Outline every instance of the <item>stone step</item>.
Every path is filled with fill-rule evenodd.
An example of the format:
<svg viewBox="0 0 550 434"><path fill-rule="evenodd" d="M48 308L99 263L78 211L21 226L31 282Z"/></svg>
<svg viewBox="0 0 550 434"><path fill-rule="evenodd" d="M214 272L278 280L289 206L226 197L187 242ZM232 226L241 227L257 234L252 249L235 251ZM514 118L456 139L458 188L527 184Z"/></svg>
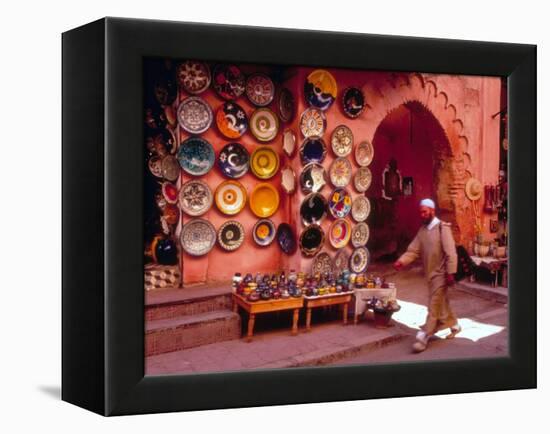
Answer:
<svg viewBox="0 0 550 434"><path fill-rule="evenodd" d="M470 282L466 280L462 280L456 284L456 288L464 292L489 300L495 301L499 303L506 304L508 303L508 288L504 287L493 287L489 285L475 282Z"/></svg>
<svg viewBox="0 0 550 434"><path fill-rule="evenodd" d="M210 312L146 321L145 340L145 350L146 356L156 355L234 339L239 339L241 334L241 325L239 315L229 310L220 310Z"/></svg>

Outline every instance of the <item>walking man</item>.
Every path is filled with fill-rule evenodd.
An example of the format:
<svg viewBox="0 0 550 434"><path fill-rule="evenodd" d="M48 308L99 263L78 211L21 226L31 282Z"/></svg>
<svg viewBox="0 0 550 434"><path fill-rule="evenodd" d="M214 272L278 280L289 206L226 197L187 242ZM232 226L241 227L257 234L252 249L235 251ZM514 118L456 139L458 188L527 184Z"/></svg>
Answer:
<svg viewBox="0 0 550 434"><path fill-rule="evenodd" d="M430 199L424 199L420 202L419 211L423 224L403 255L392 265L398 271L421 256L428 285L429 293L428 313L425 323L417 334L413 349L416 352L424 351L427 347L430 337L440 330L450 328L450 333L446 339L452 338L462 330L450 306L448 296L448 287L454 284L454 274L457 270L457 258L455 244L451 229L451 224L440 220L435 215L435 202Z"/></svg>

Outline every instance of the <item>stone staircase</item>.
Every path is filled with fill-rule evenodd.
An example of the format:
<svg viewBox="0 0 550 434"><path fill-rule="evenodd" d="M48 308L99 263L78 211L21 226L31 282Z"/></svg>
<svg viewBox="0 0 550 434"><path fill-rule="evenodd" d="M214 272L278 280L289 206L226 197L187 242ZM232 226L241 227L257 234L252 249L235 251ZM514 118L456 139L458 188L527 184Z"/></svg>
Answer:
<svg viewBox="0 0 550 434"><path fill-rule="evenodd" d="M230 282L213 286L189 288L173 288L147 291L145 301L145 356L151 356L239 338L241 333L240 315L231 311L231 305Z"/></svg>

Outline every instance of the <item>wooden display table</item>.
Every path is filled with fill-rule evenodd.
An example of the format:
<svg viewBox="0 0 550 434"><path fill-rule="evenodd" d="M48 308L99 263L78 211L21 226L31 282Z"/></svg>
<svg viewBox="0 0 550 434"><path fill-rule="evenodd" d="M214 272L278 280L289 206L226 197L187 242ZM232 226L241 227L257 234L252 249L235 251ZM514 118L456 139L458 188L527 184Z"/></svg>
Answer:
<svg viewBox="0 0 550 434"><path fill-rule="evenodd" d="M306 311L306 331L311 331L311 312L313 308L324 306L337 305L343 305L343 325L347 324L348 309L352 294L350 291L345 293L332 293L324 295L308 297L304 296Z"/></svg>
<svg viewBox="0 0 550 434"><path fill-rule="evenodd" d="M250 302L240 295L234 293L232 294L233 306L233 311L238 313L238 308L239 306L248 312L249 316L247 330L247 340L249 343L252 339L256 314L288 310L293 310L292 335L296 335L298 332L298 327L299 311L303 306L303 298L301 297L296 298L294 297L283 299L260 300L255 302Z"/></svg>

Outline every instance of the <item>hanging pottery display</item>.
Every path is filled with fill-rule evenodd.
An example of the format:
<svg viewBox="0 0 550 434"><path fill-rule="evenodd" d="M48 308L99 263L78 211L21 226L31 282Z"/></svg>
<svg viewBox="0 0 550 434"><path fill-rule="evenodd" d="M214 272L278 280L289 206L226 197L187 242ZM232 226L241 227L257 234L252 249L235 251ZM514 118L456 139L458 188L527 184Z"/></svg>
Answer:
<svg viewBox="0 0 550 434"><path fill-rule="evenodd" d="M188 93L196 95L205 91L209 86L211 82L211 75L210 70L207 64L203 62L189 60L180 64L177 68L176 74L178 85Z"/></svg>
<svg viewBox="0 0 550 434"><path fill-rule="evenodd" d="M206 101L199 97L187 97L178 107L177 115L178 123L182 129L192 134L200 134L206 131L211 126L213 119L213 113L211 108Z"/></svg>
<svg viewBox="0 0 550 434"><path fill-rule="evenodd" d="M276 151L271 146L262 146L255 149L251 157L251 171L258 179L269 179L276 175L279 168L279 157Z"/></svg>
<svg viewBox="0 0 550 434"><path fill-rule="evenodd" d="M352 175L352 166L350 162L346 157L341 157L334 159L329 169L329 174L331 182L335 187L344 187L348 185L351 179Z"/></svg>
<svg viewBox="0 0 550 434"><path fill-rule="evenodd" d="M351 241L354 248L366 246L370 236L370 232L369 227L365 222L361 222L354 226L352 230Z"/></svg>
<svg viewBox="0 0 550 434"><path fill-rule="evenodd" d="M281 121L285 122L289 122L293 119L295 110L295 101L293 96L291 92L286 88L282 88L279 94L278 99L277 105L279 114Z"/></svg>
<svg viewBox="0 0 550 434"><path fill-rule="evenodd" d="M249 161L250 157L245 147L239 143L229 143L223 147L218 156L217 160L220 171L227 177L235 179L242 177L248 172L249 166Z"/></svg>
<svg viewBox="0 0 550 434"><path fill-rule="evenodd" d="M301 252L305 256L313 256L322 248L324 241L324 234L323 230L320 226L316 224L312 224L305 228L302 232L300 236L299 243Z"/></svg>
<svg viewBox="0 0 550 434"><path fill-rule="evenodd" d="M344 247L348 244L351 236L351 226L349 222L345 219L339 218L332 223L329 232L329 240L331 244L334 248L340 249Z"/></svg>
<svg viewBox="0 0 550 434"><path fill-rule="evenodd" d="M353 148L353 134L350 128L345 125L338 125L333 131L331 137L331 143L332 149L334 153L337 157L345 157L351 153Z"/></svg>
<svg viewBox="0 0 550 434"><path fill-rule="evenodd" d="M215 153L211 144L202 138L198 137L191 137L180 144L177 154L177 158L182 169L190 175L199 176L208 173L214 164L215 160Z"/></svg>
<svg viewBox="0 0 550 434"><path fill-rule="evenodd" d="M262 142L269 142L275 138L279 130L279 122L275 113L267 108L259 108L252 113L250 120L250 128L252 133L256 139Z"/></svg>
<svg viewBox="0 0 550 434"><path fill-rule="evenodd" d="M322 138L318 137L310 137L305 139L300 149L300 156L302 164L315 163L322 163L326 156L327 151L326 146Z"/></svg>
<svg viewBox="0 0 550 434"><path fill-rule="evenodd" d="M213 72L213 87L215 91L222 99L229 100L233 100L239 98L245 91L245 84L246 80L240 69L235 65L227 65L216 65Z"/></svg>
<svg viewBox="0 0 550 434"><path fill-rule="evenodd" d="M332 193L329 199L328 204L331 215L336 218L344 218L350 213L352 206L352 199L349 193L345 189L341 188L336 188Z"/></svg>
<svg viewBox="0 0 550 434"><path fill-rule="evenodd" d="M344 90L342 97L342 104L343 110L346 116L353 119L358 117L363 111L365 107L365 98L362 90L356 87L349 87Z"/></svg>
<svg viewBox="0 0 550 434"><path fill-rule="evenodd" d="M177 203L178 199L178 191L177 187L173 184L169 182L163 182L161 188L163 196L169 204L173 204Z"/></svg>
<svg viewBox="0 0 550 434"><path fill-rule="evenodd" d="M211 207L213 200L212 192L206 183L200 180L191 180L183 184L180 189L178 199L180 208L189 216L200 216L207 212Z"/></svg>
<svg viewBox="0 0 550 434"><path fill-rule="evenodd" d="M275 237L276 233L276 229L274 223L269 219L262 219L257 221L253 228L253 238L256 243L261 246L267 246L272 243Z"/></svg>
<svg viewBox="0 0 550 434"><path fill-rule="evenodd" d="M343 272L345 270L349 270L349 259L350 257L346 249L342 248L344 249L339 249L335 256L333 261L334 265L334 273L339 274Z"/></svg>
<svg viewBox="0 0 550 434"><path fill-rule="evenodd" d="M226 222L219 228L217 237L219 245L226 251L233 251L239 248L242 244L244 240L245 235L245 231L243 225L237 221L232 220Z"/></svg>
<svg viewBox="0 0 550 434"><path fill-rule="evenodd" d="M355 188L358 192L363 193L368 190L372 182L372 173L368 167L360 167L356 172L354 178L354 184Z"/></svg>
<svg viewBox="0 0 550 434"><path fill-rule="evenodd" d="M295 236L293 228L287 223L281 223L278 227L276 235L277 241L282 252L289 255L294 253L297 248L296 236Z"/></svg>
<svg viewBox="0 0 550 434"><path fill-rule="evenodd" d="M370 202L367 197L363 196L357 196L353 202L351 212L353 219L358 222L362 222L366 220L370 213L371 209Z"/></svg>
<svg viewBox="0 0 550 434"><path fill-rule="evenodd" d="M296 137L293 131L289 129L286 129L283 133L283 150L290 159L293 155L296 147Z"/></svg>
<svg viewBox="0 0 550 434"><path fill-rule="evenodd" d="M326 129L326 119L325 115L321 110L313 108L309 108L302 113L300 120L300 130L305 138L315 136L321 137L324 133Z"/></svg>
<svg viewBox="0 0 550 434"><path fill-rule="evenodd" d="M300 207L300 214L302 222L305 226L312 224L319 224L323 220L327 213L327 202L325 198L319 193L312 193L305 197Z"/></svg>
<svg viewBox="0 0 550 434"><path fill-rule="evenodd" d="M352 272L357 273L362 273L366 271L370 262L370 253L366 247L359 247L354 250L350 258L349 265Z"/></svg>
<svg viewBox="0 0 550 434"><path fill-rule="evenodd" d="M313 107L323 110L327 110L332 105L336 98L337 94L337 84L335 79L331 73L321 68L310 73L306 79L304 86L304 94L307 104Z"/></svg>
<svg viewBox="0 0 550 434"><path fill-rule="evenodd" d="M372 162L374 155L374 149L371 143L365 140L360 143L360 144L356 146L355 151L355 157L356 161L359 166L368 166Z"/></svg>
<svg viewBox="0 0 550 434"><path fill-rule="evenodd" d="M291 194L295 192L296 188L296 176L293 170L289 165L282 170L281 175L281 185L283 189L287 194Z"/></svg>
<svg viewBox="0 0 550 434"><path fill-rule="evenodd" d="M244 186L237 181L229 180L221 183L216 189L214 197L217 208L223 213L227 215L234 215L240 212L246 204L247 198L247 192Z"/></svg>
<svg viewBox="0 0 550 434"><path fill-rule="evenodd" d="M169 181L174 182L177 180L180 174L180 166L177 158L172 155L165 155L161 161L161 173L163 178Z"/></svg>
<svg viewBox="0 0 550 434"><path fill-rule="evenodd" d="M200 219L194 219L183 225L183 226L180 236L181 246L185 252L193 256L201 256L207 254L213 247L216 241L217 236L215 228L208 220Z"/></svg>
<svg viewBox="0 0 550 434"><path fill-rule="evenodd" d="M230 139L236 139L241 137L248 130L248 118L243 108L233 101L227 101L219 107L216 113L216 124L221 134Z"/></svg>
<svg viewBox="0 0 550 434"><path fill-rule="evenodd" d="M326 172L323 166L317 163L308 163L304 168L300 176L300 184L301 188L304 193L320 192L326 184L327 180Z"/></svg>
<svg viewBox="0 0 550 434"><path fill-rule="evenodd" d="M269 217L277 211L279 204L279 194L276 188L269 183L264 182L256 185L250 195L250 206L251 210L257 217L264 218Z"/></svg>
<svg viewBox="0 0 550 434"><path fill-rule="evenodd" d="M249 76L246 82L246 95L252 104L258 107L265 107L271 103L275 94L275 86L272 80L267 75L258 73Z"/></svg>
<svg viewBox="0 0 550 434"><path fill-rule="evenodd" d="M311 268L311 274L314 275L318 274L323 275L327 273L333 273L333 262L331 256L326 252L319 252L313 260Z"/></svg>

